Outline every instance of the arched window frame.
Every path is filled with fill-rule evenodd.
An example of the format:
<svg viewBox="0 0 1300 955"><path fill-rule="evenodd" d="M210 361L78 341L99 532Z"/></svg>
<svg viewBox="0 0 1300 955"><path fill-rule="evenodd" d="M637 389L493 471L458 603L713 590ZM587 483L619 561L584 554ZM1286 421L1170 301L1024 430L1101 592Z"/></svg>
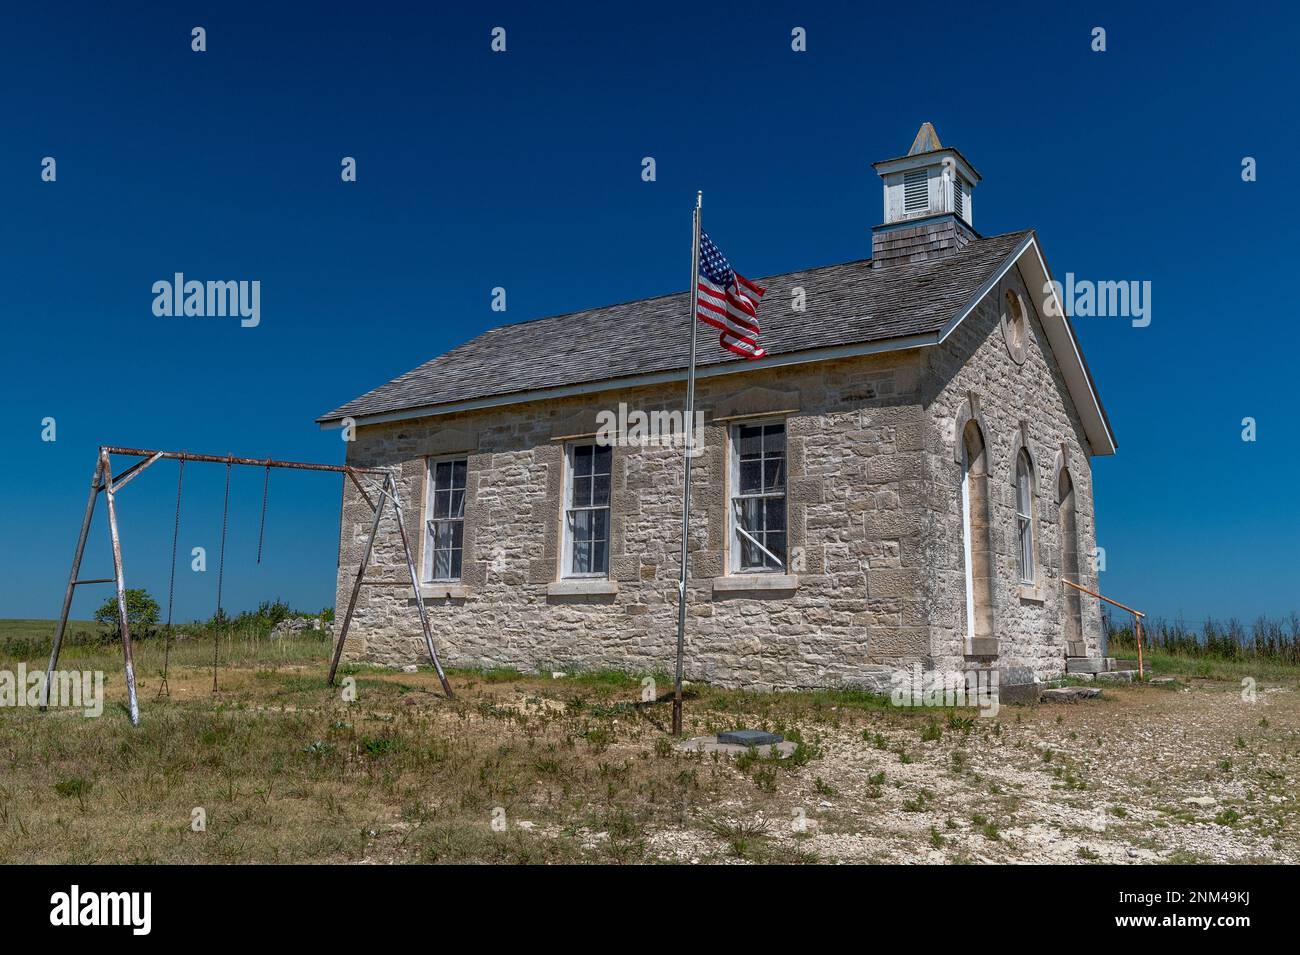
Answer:
<svg viewBox="0 0 1300 955"><path fill-rule="evenodd" d="M1033 587L1037 584L1035 517L1035 479L1033 462L1028 450L1021 447L1015 457L1014 472L1017 554L1017 565L1021 586Z"/></svg>
<svg viewBox="0 0 1300 955"><path fill-rule="evenodd" d="M955 423L953 456L959 470L965 602L963 616L967 656L997 657L998 641L996 637L996 599L993 583L995 576L993 549L991 537L993 518L991 496L993 487L990 463L992 452L992 437L980 410L978 397L971 392L958 408ZM982 539L980 548L976 551L974 530L975 510L972 500L972 463L968 460L965 436L969 426L977 433L982 451L978 493Z"/></svg>
<svg viewBox="0 0 1300 955"><path fill-rule="evenodd" d="M1015 565L1021 597L1025 599L1043 599L1041 588L1042 564L1040 557L1040 527L1038 501L1038 471L1028 438L1028 420L1021 420L1012 438L1009 474L1016 546L1016 560ZM1022 463L1027 467L1028 481L1027 509L1022 511L1019 476ZM1022 528L1027 528L1027 538L1022 533ZM1027 516L1027 524L1022 523Z"/></svg>
<svg viewBox="0 0 1300 955"><path fill-rule="evenodd" d="M1058 524L1060 535L1060 572L1062 580L1082 585L1083 566L1082 543L1079 532L1078 491L1066 452L1063 447L1056 458L1052 491L1056 503ZM1086 655L1087 647L1084 635L1083 600L1081 593L1073 588L1062 586L1062 629L1067 657Z"/></svg>

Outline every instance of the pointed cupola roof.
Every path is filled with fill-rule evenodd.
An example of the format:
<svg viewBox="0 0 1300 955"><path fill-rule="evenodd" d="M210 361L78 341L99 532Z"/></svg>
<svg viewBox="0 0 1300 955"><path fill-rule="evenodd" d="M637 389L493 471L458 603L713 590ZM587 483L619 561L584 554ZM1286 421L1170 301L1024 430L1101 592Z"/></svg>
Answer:
<svg viewBox="0 0 1300 955"><path fill-rule="evenodd" d="M909 156L935 151L943 148L933 124L927 121L922 124L918 131L911 147L908 152Z"/></svg>

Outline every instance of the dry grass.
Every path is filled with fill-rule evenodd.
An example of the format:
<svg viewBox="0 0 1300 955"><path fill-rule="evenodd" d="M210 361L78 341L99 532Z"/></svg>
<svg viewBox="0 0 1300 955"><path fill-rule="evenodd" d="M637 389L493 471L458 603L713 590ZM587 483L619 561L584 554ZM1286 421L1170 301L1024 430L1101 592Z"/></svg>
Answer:
<svg viewBox="0 0 1300 955"><path fill-rule="evenodd" d="M1297 859L1295 784L1300 716L1295 684L1264 694L1257 710L1239 703L1236 686L1199 681L1187 693L1144 687L1109 689L1097 704L1066 707L1006 707L995 721L889 708L875 698L851 693L759 694L701 688L687 706L687 733L698 735L743 725L780 731L802 743L792 760L679 754L664 733L667 706L639 706L640 679L605 673L555 680L506 672L452 674L457 699L443 699L433 675L350 668L359 696L350 704L324 685L328 648L321 639L275 641L236 640L223 646L219 693L211 692L211 642L190 640L173 650L169 698L158 698L161 647L143 645L137 654L143 721L132 730L123 712L120 661L110 648L77 647L63 666L105 670L110 704L98 720L60 711L0 710L0 860L8 862L564 862L1065 861L1154 859ZM1188 808L1182 797L1209 791L1219 800L1213 808ZM206 832L190 829L195 807L206 810Z"/></svg>

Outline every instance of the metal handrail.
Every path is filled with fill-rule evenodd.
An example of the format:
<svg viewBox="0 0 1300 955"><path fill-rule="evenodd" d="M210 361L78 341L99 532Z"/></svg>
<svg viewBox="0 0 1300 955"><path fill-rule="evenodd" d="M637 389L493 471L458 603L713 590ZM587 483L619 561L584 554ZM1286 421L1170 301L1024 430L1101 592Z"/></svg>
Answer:
<svg viewBox="0 0 1300 955"><path fill-rule="evenodd" d="M1095 591L1091 590L1062 577L1061 582L1073 588L1133 614L1135 623L1135 637L1137 646L1138 662L1138 680L1144 679L1144 669L1142 635L1142 620L1146 614L1103 595Z"/></svg>

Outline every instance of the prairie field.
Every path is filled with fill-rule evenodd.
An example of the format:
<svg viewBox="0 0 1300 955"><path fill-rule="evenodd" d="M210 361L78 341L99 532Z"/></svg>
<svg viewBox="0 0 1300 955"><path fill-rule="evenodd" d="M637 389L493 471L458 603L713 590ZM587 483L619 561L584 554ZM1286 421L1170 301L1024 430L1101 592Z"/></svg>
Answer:
<svg viewBox="0 0 1300 955"><path fill-rule="evenodd" d="M211 636L183 639L170 651L167 694L160 694L163 650L157 638L135 647L142 721L133 729L125 713L120 651L94 639L68 647L60 668L104 671L107 704L98 719L65 709L0 708L0 861L78 863L644 863L997 863L1300 862L1300 674L1294 668L1198 660L1158 651L1147 657L1155 674L1175 677L1173 685L1107 685L1098 699L1072 704L1005 705L990 719L973 709L902 709L879 697L849 692L755 693L692 685L686 707L687 736L741 727L775 730L798 745L787 759L681 752L667 732L669 704L642 701L642 674L522 674L511 671L452 671L455 699L445 699L433 673L346 667L350 693L326 686L329 645L310 634L276 641L247 636L221 641L217 691L213 692ZM0 634L19 635L0 656L0 671L43 667L45 654L25 639L50 623L3 621ZM660 674L656 689L665 699L670 683Z"/></svg>

